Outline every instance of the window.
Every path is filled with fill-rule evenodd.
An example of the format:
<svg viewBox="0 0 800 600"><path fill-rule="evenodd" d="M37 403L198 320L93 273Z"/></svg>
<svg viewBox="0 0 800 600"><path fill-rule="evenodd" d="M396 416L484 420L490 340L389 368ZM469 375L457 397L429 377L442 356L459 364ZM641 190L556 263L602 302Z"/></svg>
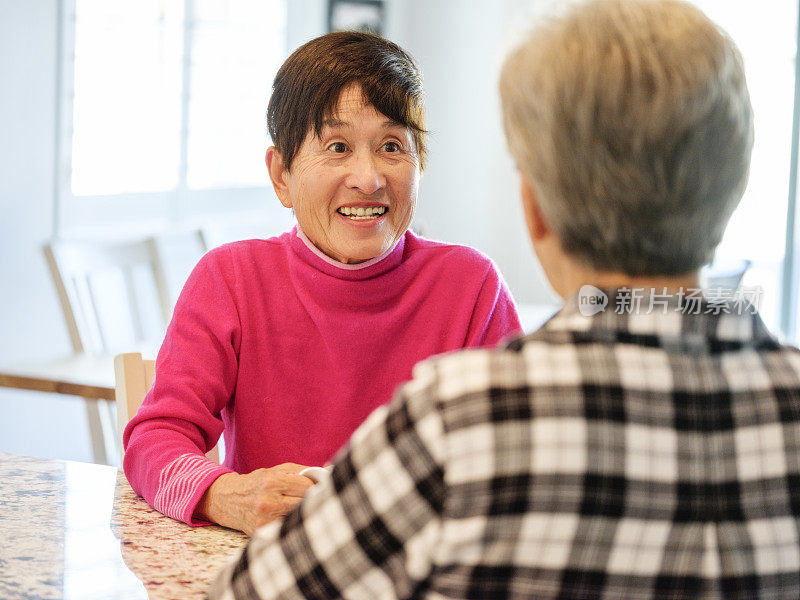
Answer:
<svg viewBox="0 0 800 600"><path fill-rule="evenodd" d="M132 220L145 228L217 207L244 209L261 207L271 195L263 159L268 142L264 118L272 80L287 51L287 9L285 0L74 0L68 2L64 22L62 76L62 136L58 234Z"/></svg>
<svg viewBox="0 0 800 600"><path fill-rule="evenodd" d="M187 184L191 190L236 185L265 185L264 161L265 133L264 117L274 75L284 60L286 51L286 24L285 5L283 1L243 0L224 2L217 0L195 0L191 66L189 78L192 82L189 109ZM257 116L262 127L254 127L253 115Z"/></svg>
<svg viewBox="0 0 800 600"><path fill-rule="evenodd" d="M717 253L717 261L724 266L750 260L750 267L744 278L744 286L762 288L758 304L767 325L775 332L781 329L780 311L782 304L789 301L789 290L783 286L783 264L786 240L786 222L789 195L793 110L797 40L798 0L775 0L767 5L721 0L692 0L713 20L726 30L736 42L742 52L755 118L755 138L748 186L741 203L732 217ZM791 334L784 326L784 333Z"/></svg>

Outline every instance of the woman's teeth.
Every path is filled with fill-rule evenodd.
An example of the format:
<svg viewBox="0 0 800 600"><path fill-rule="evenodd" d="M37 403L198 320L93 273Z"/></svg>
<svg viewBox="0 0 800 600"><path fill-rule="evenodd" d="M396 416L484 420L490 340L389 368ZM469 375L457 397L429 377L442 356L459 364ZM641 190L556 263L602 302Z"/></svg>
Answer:
<svg viewBox="0 0 800 600"><path fill-rule="evenodd" d="M338 209L338 213L351 219L356 220L373 219L381 216L387 211L386 207L371 207L367 208L361 207L341 207Z"/></svg>

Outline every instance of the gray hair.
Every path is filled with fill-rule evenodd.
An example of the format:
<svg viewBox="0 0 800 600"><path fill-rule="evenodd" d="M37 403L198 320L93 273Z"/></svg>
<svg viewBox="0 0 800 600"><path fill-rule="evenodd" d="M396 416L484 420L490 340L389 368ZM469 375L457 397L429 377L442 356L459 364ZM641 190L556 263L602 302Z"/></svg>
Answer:
<svg viewBox="0 0 800 600"><path fill-rule="evenodd" d="M499 82L504 121L510 151L535 190L542 215L559 238L566 252L596 269L636 275L673 275L691 272L710 261L746 185L753 140L753 116L740 53L731 39L697 8L677 0L600 0L581 5L543 23L506 59Z"/></svg>

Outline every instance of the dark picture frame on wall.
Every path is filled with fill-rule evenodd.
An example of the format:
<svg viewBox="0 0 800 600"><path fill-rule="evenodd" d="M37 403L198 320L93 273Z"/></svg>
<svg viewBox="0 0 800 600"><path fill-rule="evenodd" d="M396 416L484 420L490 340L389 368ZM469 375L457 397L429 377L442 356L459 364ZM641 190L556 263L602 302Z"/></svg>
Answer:
<svg viewBox="0 0 800 600"><path fill-rule="evenodd" d="M384 23L384 5L383 0L329 0L328 9L328 31L356 30L370 32L379 35L383 35Z"/></svg>

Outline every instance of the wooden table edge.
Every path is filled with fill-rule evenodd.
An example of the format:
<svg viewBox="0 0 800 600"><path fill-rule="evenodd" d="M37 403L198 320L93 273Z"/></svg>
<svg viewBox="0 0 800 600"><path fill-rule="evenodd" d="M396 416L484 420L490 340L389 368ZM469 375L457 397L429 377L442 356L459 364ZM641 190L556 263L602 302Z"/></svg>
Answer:
<svg viewBox="0 0 800 600"><path fill-rule="evenodd" d="M0 373L0 387L12 388L77 396L82 398L99 399L110 401L115 401L115 391L113 387L97 386L57 380L48 380L37 377L21 375L13 375L5 373Z"/></svg>

